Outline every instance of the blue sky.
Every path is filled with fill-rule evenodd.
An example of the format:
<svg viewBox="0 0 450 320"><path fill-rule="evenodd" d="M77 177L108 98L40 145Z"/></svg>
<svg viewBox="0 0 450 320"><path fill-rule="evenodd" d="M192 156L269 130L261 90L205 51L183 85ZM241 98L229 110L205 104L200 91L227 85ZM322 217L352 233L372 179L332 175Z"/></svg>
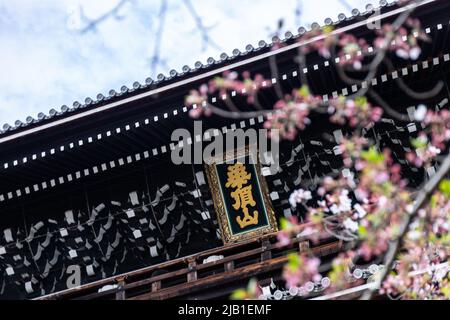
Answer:
<svg viewBox="0 0 450 320"><path fill-rule="evenodd" d="M161 37L160 55L166 61L152 75L150 59L153 53L159 21L158 15L161 5L161 0L131 0L117 12L117 17L106 18L94 31L80 32L86 25L83 15L90 19L96 19L115 6L121 0L0 0L0 127L5 123L13 124L16 119L24 120L29 114L35 118L38 112L47 112L52 108L59 110L62 104L72 105L74 100L83 101L88 96L94 98L99 93L107 94L110 89L119 90L122 85L132 86L133 81L143 82L149 76L155 78L157 73L167 73L171 69L180 70L183 65L193 66L196 61L205 62L208 57L218 58L221 52L231 53L234 48L244 49L247 44L257 45L258 40L270 40L270 31L274 30L280 17L285 19L285 30L295 31L299 27L295 15L298 0L191 0L203 24L211 27L209 34L219 47L209 46L202 50L202 38L186 6L179 0L167 0L168 5L164 31ZM307 26L316 21L322 24L325 18L330 17L335 21L339 12L350 14L349 7L364 10L367 0L302 0L301 25Z"/></svg>

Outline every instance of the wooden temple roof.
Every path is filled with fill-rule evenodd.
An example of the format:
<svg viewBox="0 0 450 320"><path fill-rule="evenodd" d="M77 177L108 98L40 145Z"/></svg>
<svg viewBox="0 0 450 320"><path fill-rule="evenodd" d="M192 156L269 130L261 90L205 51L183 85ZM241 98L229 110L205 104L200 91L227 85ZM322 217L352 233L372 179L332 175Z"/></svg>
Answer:
<svg viewBox="0 0 450 320"><path fill-rule="evenodd" d="M289 251L311 250L326 259L345 248L341 242L328 238L319 243L296 237L294 246L281 248L275 244L276 234L223 247L211 195L202 165L176 166L170 161L171 133L176 128L192 129L193 121L183 100L189 91L228 70L262 73L269 81L277 81L287 93L301 85L299 73L303 72L310 82L312 91L326 99L355 92L363 86L349 86L340 81L332 61L316 56L310 57L306 70L300 70L293 59L299 44L296 38L308 31L300 27L298 34L287 33L282 41L286 46L273 50L273 43L260 42L257 47L247 46L245 51L234 50L231 56L222 53L220 60L208 59L207 64L196 63L195 68L184 67L182 72L171 71L169 76L159 75L157 80L147 79L144 84L134 83L132 88L125 87L69 107L65 106L14 125L5 125L0 133L0 265L0 298L89 299L226 298L231 291L253 276L261 276L262 283L278 278ZM381 67L371 86L390 103L407 115L413 113L418 102L401 94L394 80L400 77L417 91L430 89L437 79L448 83L450 70L449 23L450 1L424 0L416 13L433 42L426 44L419 60L414 62L397 60L394 71ZM339 171L342 167L336 152L337 141L320 139L325 130L331 137L342 129L338 126L321 127L313 125L293 141L280 145L280 173L266 175L271 201L278 218L296 214L302 220L302 213L293 211L288 201L290 193L305 181L313 182L327 173ZM398 159L402 159L405 151L402 141L408 140L417 130L413 115L404 121L395 121L386 116L380 126L367 133L377 139L381 145L389 145ZM324 24L336 26L335 32L346 30L363 37L371 35L364 25L375 9L369 6L366 12L352 11L352 18L340 15L338 21L327 19ZM261 128L265 119L260 117L232 120L213 116L203 119L204 129L213 128L225 132L239 128ZM80 288L66 289L69 265L81 265L83 279ZM390 21L405 9L382 0L380 20ZM422 102L441 108L449 102L450 94L446 86L434 97ZM406 165L404 169L413 183L420 184L424 173ZM269 87L261 92L261 101L270 108L276 97ZM269 64L274 56L278 66L278 75L272 75ZM214 262L203 263L204 259L215 255L224 257ZM211 97L220 107L221 97ZM106 286L111 286L109 291L98 291ZM236 97L238 105L246 102Z"/></svg>

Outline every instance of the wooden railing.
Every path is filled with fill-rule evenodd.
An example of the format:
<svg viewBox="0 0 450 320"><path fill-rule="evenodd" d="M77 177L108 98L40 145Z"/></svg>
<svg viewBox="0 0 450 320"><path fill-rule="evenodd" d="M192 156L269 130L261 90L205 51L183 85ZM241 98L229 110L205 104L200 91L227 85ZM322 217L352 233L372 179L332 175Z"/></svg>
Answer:
<svg viewBox="0 0 450 320"><path fill-rule="evenodd" d="M249 279L256 276L260 279L264 280L279 274L287 260L286 253L290 251L309 251L318 256L325 256L336 253L342 250L342 243L334 240L323 238L322 243L314 244L307 239L294 237L289 246L281 246L277 243L276 234L271 234L261 238L251 240L237 244L233 244L209 250L193 255L152 266L98 281L75 288L38 298L36 300L57 299L96 299L119 300L130 299L134 300L197 297L211 298L229 294L234 288L244 286ZM221 255L225 257L214 262L203 263L203 260L213 255ZM106 285L116 285L114 289L102 292L97 292Z"/></svg>

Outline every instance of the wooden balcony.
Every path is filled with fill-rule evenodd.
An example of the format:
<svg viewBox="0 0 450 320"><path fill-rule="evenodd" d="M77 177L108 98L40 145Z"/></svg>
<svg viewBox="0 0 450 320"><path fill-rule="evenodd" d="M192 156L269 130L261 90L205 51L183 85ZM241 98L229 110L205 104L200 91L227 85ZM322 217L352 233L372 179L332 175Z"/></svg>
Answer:
<svg viewBox="0 0 450 320"><path fill-rule="evenodd" d="M39 298L36 300L58 300L65 299L88 300L151 300L174 299L204 299L227 298L235 289L245 287L249 279L253 277L258 278L260 284L265 285L269 283L271 279L277 280L281 279L281 271L287 260L286 254L290 252L302 252L309 251L316 256L326 258L343 250L343 243L332 239L325 235L319 243L312 243L308 239L293 237L291 245L283 247L277 244L276 233L268 235L263 238L251 240L237 244L233 244L217 248L186 257L159 264L91 283ZM204 259L215 255L224 256L220 260L204 263ZM100 292L98 291L106 286L112 286L109 290Z"/></svg>

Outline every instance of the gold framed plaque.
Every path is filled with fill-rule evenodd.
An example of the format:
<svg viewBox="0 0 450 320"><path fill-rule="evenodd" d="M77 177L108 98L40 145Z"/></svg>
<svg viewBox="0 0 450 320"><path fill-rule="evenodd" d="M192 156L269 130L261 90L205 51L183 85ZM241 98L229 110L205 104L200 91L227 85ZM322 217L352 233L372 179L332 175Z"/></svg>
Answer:
<svg viewBox="0 0 450 320"><path fill-rule="evenodd" d="M232 150L208 160L205 165L208 180L224 244L236 242L260 236L278 231L277 221L269 198L267 185L265 180L261 173L260 164L257 155L250 152L248 146L244 149Z"/></svg>

